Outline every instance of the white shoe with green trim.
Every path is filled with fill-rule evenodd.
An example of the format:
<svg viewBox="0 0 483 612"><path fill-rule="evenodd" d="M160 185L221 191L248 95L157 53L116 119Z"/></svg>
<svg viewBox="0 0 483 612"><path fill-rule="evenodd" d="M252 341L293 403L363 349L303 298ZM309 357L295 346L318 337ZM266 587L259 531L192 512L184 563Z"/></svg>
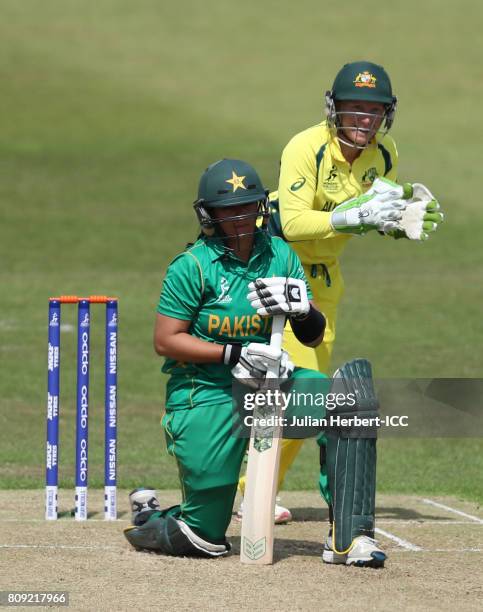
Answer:
<svg viewBox="0 0 483 612"><path fill-rule="evenodd" d="M322 560L326 563L331 564L335 564L354 565L358 567L372 567L374 568L383 567L387 556L378 546L376 540L367 536L360 536L355 539L349 553L343 554L335 552L332 548L332 533L330 532L326 539L322 556Z"/></svg>

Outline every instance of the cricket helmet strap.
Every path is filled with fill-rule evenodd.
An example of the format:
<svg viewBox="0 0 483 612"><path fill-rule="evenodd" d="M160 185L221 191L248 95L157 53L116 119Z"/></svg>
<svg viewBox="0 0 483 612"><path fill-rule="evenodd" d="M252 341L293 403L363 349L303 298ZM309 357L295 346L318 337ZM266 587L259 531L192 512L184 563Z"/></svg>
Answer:
<svg viewBox="0 0 483 612"><path fill-rule="evenodd" d="M203 233L208 236L218 235L223 236L218 226L219 222L210 215L210 209L217 208L225 208L256 203L259 205L255 214L251 213L234 216L222 219L233 221L252 216L256 217L263 216L263 228L267 225L269 216L268 199L268 190L265 190L257 173L253 167L243 161L235 159L222 159L210 165L201 176L198 191L198 197L194 204L194 208Z"/></svg>
<svg viewBox="0 0 483 612"><path fill-rule="evenodd" d="M209 236L213 236L215 233L215 227L212 219L205 207L203 200L197 200L194 204L194 208L197 215L201 230L205 235Z"/></svg>
<svg viewBox="0 0 483 612"><path fill-rule="evenodd" d="M390 130L393 124L397 107L397 97L392 95L392 100L390 104L386 106L385 121L384 126L387 132Z"/></svg>

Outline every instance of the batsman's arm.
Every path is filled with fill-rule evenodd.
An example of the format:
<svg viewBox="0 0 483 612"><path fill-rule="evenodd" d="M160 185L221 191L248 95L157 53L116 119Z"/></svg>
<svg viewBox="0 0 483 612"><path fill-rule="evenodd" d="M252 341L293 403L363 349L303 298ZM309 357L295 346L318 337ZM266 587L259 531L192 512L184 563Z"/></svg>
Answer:
<svg viewBox="0 0 483 612"><path fill-rule="evenodd" d="M325 316L318 310L315 304L311 300L310 305L310 309L307 315L302 318L291 318L290 323L294 334L299 341L306 346L313 348L317 347L323 341L326 324Z"/></svg>
<svg viewBox="0 0 483 612"><path fill-rule="evenodd" d="M167 315L157 314L155 323L154 334L154 347L157 354L184 362L197 363L218 363L222 361L224 346L202 340L192 335L188 332L191 322L166 316Z"/></svg>
<svg viewBox="0 0 483 612"><path fill-rule="evenodd" d="M194 363L216 363L222 360L224 346L202 340L190 334L189 329L202 301L204 289L204 281L201 263L194 254L189 251L185 251L174 259L169 266L162 285L155 323L154 332L154 349L160 355L180 361Z"/></svg>
<svg viewBox="0 0 483 612"><path fill-rule="evenodd" d="M159 355L187 363L222 363L231 368L232 375L243 383L258 389L265 379L266 374L274 362L280 367L279 378L289 378L293 370L293 365L288 358L288 354L279 349L274 351L270 346L262 343L253 343L243 346L239 343L229 343L222 345L202 340L189 333L190 322L159 314L156 318L154 333L154 348Z"/></svg>

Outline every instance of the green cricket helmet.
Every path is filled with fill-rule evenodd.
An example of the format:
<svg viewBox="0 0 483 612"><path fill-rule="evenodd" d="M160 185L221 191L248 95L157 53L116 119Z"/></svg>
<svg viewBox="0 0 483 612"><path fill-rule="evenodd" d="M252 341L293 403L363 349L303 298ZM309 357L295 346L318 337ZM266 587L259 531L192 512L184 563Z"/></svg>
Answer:
<svg viewBox="0 0 483 612"><path fill-rule="evenodd" d="M362 61L345 64L341 70L337 74L332 87L332 95L335 100L361 100L386 104L391 104L393 100L392 88L390 79L386 71L382 66L370 62Z"/></svg>
<svg viewBox="0 0 483 612"><path fill-rule="evenodd" d="M366 61L359 61L345 64L336 76L331 90L327 91L325 97L325 110L329 127L340 127L341 112L337 108L337 103L341 101L361 101L382 103L385 108L383 117L385 133L390 129L393 123L398 99L393 95L391 81L386 71L382 66ZM372 114L374 122L381 119L380 115ZM371 113L360 113L363 116ZM356 148L366 148L360 146ZM349 113L354 115L358 113Z"/></svg>
<svg viewBox="0 0 483 612"><path fill-rule="evenodd" d="M232 237L224 234L219 225L221 221L236 221L252 217L262 217L263 221L262 226L264 230L269 218L268 199L268 191L264 189L263 185L255 169L246 162L235 159L222 159L208 166L200 178L197 199L193 204L203 233L209 236L215 235L222 238ZM236 206L245 205L258 203L256 212L225 217L221 219L215 219L210 214L210 209L217 208L221 209Z"/></svg>

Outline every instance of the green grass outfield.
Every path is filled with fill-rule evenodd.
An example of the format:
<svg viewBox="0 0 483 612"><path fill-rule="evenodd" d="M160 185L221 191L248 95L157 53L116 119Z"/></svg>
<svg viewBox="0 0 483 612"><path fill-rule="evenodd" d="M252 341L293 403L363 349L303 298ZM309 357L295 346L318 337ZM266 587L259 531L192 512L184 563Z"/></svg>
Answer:
<svg viewBox="0 0 483 612"><path fill-rule="evenodd" d="M267 186L276 186L279 152L294 133L320 120L323 94L342 63L364 57L386 65L400 102L393 133L400 152L400 179L428 183L444 205L447 221L438 235L425 245L382 239L375 235L352 241L343 259L347 290L340 314L334 365L359 354L370 358L379 377L477 377L482 375L482 277L480 149L482 131L476 103L483 96L483 83L476 68L483 51L479 30L483 9L478 0L453 3L430 0L408 0L398 6L374 1L325 6L318 1L291 3L181 0L175 3L119 0L0 0L0 68L2 77L0 146L1 300L0 487L43 487L46 378L47 298L55 293L112 294L120 297L120 484L125 488L148 482L160 488L176 486L176 470L165 452L158 426L164 386L151 344L154 311L167 262L197 233L192 206L200 172L211 162L226 155L245 158L258 168ZM384 440L380 445L379 487L381 491L453 494L483 501L482 439L463 440ZM63 335L61 484L70 487L73 470L75 333ZM94 310L91 441L91 484L102 485L102 316ZM314 443L308 443L286 481L289 488L311 488L314 483L317 459ZM75 325L73 308L65 309L64 322Z"/></svg>

